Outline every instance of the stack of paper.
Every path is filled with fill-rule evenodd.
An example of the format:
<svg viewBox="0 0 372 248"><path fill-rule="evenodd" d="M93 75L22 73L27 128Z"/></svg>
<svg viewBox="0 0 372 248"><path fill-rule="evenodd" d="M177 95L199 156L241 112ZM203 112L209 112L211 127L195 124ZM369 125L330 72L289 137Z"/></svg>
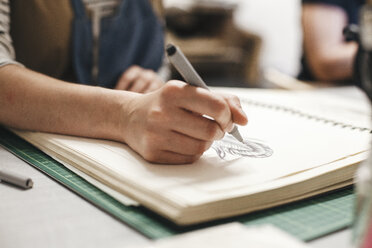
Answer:
<svg viewBox="0 0 372 248"><path fill-rule="evenodd" d="M14 131L19 135L53 157L82 174L102 189L122 201L121 195L127 196L180 225L186 225L241 214L297 200L351 184L357 164L368 156L370 135L369 122L370 117L368 106L364 102L355 110L355 104L344 99L312 93L294 92L279 92L271 90L241 90L237 92L231 89L231 93L238 93L249 119L249 125L240 128L246 145L241 144L228 135L223 140L215 142L199 161L188 165L161 165L148 163L124 144L108 141L34 132ZM353 116L351 121L344 117Z"/></svg>

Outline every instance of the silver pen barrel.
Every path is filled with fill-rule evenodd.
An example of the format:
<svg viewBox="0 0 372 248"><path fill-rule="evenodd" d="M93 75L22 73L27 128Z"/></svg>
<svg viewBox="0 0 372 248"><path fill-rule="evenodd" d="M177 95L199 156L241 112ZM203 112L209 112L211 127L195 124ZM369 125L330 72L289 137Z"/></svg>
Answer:
<svg viewBox="0 0 372 248"><path fill-rule="evenodd" d="M173 65L185 80L187 83L194 86L203 88L209 90L207 86L188 60L185 56L182 51L175 46L171 44L168 44L166 49L168 57Z"/></svg>
<svg viewBox="0 0 372 248"><path fill-rule="evenodd" d="M26 189L31 188L32 188L33 184L33 183L32 179L28 178L10 171L0 170L0 181L3 181Z"/></svg>

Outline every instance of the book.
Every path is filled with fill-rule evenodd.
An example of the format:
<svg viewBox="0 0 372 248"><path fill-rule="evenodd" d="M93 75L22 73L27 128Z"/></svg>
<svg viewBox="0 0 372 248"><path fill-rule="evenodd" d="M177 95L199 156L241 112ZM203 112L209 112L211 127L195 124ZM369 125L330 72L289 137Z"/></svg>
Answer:
<svg viewBox="0 0 372 248"><path fill-rule="evenodd" d="M125 204L140 204L161 215L179 225L188 225L242 214L298 200L352 184L355 171L359 163L368 158L369 142L371 137L369 105L361 93L352 88L349 90L357 92L356 97L348 98L321 91L291 91L215 88L212 90L232 93L239 97L249 120L248 125L239 128L246 144L241 144L227 134L223 139L215 142L210 149L206 151L200 159L192 164L182 165L166 165L152 164L146 161L126 145L117 142L46 133L16 130L12 131L103 190Z"/></svg>

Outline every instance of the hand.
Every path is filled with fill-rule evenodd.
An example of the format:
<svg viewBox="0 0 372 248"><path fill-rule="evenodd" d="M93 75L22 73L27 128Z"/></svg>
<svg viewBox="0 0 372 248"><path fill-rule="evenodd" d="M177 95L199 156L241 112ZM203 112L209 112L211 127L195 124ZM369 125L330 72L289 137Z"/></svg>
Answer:
<svg viewBox="0 0 372 248"><path fill-rule="evenodd" d="M142 68L135 65L128 68L121 76L115 88L115 89L136 92L141 93L145 93L153 91L159 88L165 84L163 82L154 71Z"/></svg>
<svg viewBox="0 0 372 248"><path fill-rule="evenodd" d="M215 94L204 89L191 86L179 81L170 81L160 89L148 94L139 95L132 100L125 108L129 112L123 128L128 131L124 134L124 141L147 160L151 162L160 163L173 163L178 164L194 162L210 147L214 140L221 139L224 135L226 131L231 131L234 122L243 125L247 124L247 118L241 108L238 98L233 96ZM204 114L214 119L203 117Z"/></svg>

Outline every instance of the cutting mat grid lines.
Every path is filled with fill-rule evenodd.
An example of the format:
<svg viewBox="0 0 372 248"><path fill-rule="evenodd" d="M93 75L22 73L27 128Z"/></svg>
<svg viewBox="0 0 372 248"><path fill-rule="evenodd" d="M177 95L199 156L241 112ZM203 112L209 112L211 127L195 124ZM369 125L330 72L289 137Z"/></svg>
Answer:
<svg viewBox="0 0 372 248"><path fill-rule="evenodd" d="M154 213L142 207L125 206L104 192L97 188L27 142L0 126L0 145L31 165L45 173L96 206L108 213L152 239L156 239L165 237L180 233L223 223L234 221L238 221L246 225L267 224L272 224L286 231L300 239L307 241L317 238L349 226L352 224L354 199L353 188L349 187L344 189L297 202L245 215L193 226L185 227L178 227Z"/></svg>

